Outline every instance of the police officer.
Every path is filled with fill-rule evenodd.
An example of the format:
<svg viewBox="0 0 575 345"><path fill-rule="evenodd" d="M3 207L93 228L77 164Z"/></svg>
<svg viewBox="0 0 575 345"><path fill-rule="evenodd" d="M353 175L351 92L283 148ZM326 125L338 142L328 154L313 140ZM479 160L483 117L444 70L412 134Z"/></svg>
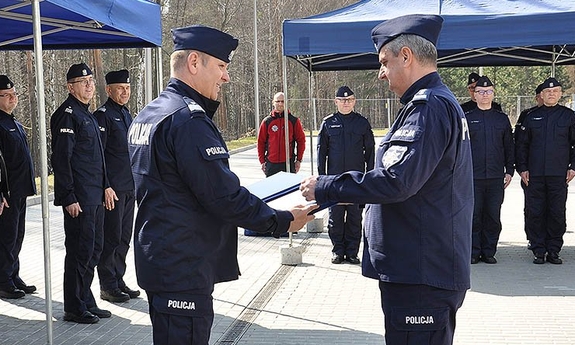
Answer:
<svg viewBox="0 0 575 345"><path fill-rule="evenodd" d="M479 78L480 78L479 73L471 72L468 77L467 90L470 96L470 100L460 105L465 113L472 110L477 107L477 104L475 91L475 87ZM496 102L492 102L492 107L497 110L502 111L501 105Z"/></svg>
<svg viewBox="0 0 575 345"><path fill-rule="evenodd" d="M403 106L390 130L380 143L376 153L374 169L365 173L349 172L337 175L323 175L306 178L300 187L306 200L315 200L319 203L338 202L367 203L364 227L364 250L362 262L362 275L379 280L385 323L385 344L442 344L452 344L457 310L461 306L470 283L471 232L473 206L472 165L469 135L466 119L454 95L442 82L437 71L437 54L435 46L444 19L436 15L408 15L384 21L372 30L372 37L379 55L381 66L378 78L388 81L390 89L399 96Z"/></svg>
<svg viewBox="0 0 575 345"><path fill-rule="evenodd" d="M108 98L104 105L97 109L94 114L100 126L107 176L110 186L105 192L104 231L104 244L100 260L97 266L101 292L100 297L105 300L112 302L123 302L139 296L140 291L130 289L123 280L126 269L126 257L130 244L132 233L135 200L134 193L134 183L131 171L127 140L127 133L132 120L130 113L126 106L131 96L129 71L124 69L117 71L112 71L106 74L106 91Z"/></svg>
<svg viewBox="0 0 575 345"><path fill-rule="evenodd" d="M554 78L548 78L543 83L541 93L544 105L527 114L521 125L521 132L518 136L517 151L517 170L526 186L527 202L527 224L531 249L535 255L533 263L542 265L546 260L553 264L561 264L562 260L559 255L563 244L563 236L566 230L566 211L567 185L575 176L575 151L573 147L575 143L575 113L570 109L558 104L562 94L561 84Z"/></svg>
<svg viewBox="0 0 575 345"><path fill-rule="evenodd" d="M477 107L465 114L469 127L473 164L474 204L471 263L475 264L481 260L487 264L497 264L495 256L498 241L501 230L501 207L504 197L504 189L510 184L514 171L514 145L509 117L502 112L492 107L495 92L493 84L488 77L482 76L476 82L475 91Z"/></svg>
<svg viewBox="0 0 575 345"><path fill-rule="evenodd" d="M5 196L6 207L0 217L0 298L18 298L23 297L25 293L33 293L37 288L33 285L26 285L19 275L19 255L25 233L26 201L27 197L36 193L33 164L23 126L18 122L12 114L18 103L18 96L13 83L6 75L0 75L0 151L2 151L6 167L6 184L10 186L11 193Z"/></svg>
<svg viewBox="0 0 575 345"><path fill-rule="evenodd" d="M544 84L539 84L535 90L535 97L536 105L523 110L520 114L516 122L514 130L514 141L516 145L515 150L515 155L517 158L517 145L519 142L518 136L522 133L521 128L522 122L525 120L526 116L534 110L542 106L543 104L543 100L541 97L541 91ZM527 225L527 203L526 186L521 179L520 184L522 189L524 193L524 229L528 243L528 249L531 250L531 245L528 232ZM516 161L516 166L518 165Z"/></svg>
<svg viewBox="0 0 575 345"><path fill-rule="evenodd" d="M94 92L94 80L90 68L84 63L71 65L66 76L69 96L54 113L51 118L52 150L51 161L54 173L54 189L55 197L54 204L63 208L66 253L64 271L64 320L80 323L97 323L99 319L112 316L109 311L98 308L90 288L94 275L94 269L99 260L103 243L103 213L104 189L109 187L106 178L104 158L99 129L96 119L88 110L89 104Z"/></svg>
<svg viewBox="0 0 575 345"><path fill-rule="evenodd" d="M165 90L139 113L129 129L128 139L136 190L138 209L136 216L134 248L138 283L147 292L154 344L208 344L214 315L212 297L215 283L237 279L239 274L237 258L237 225L260 232L271 232L278 238L281 232L297 230L314 217L306 215L314 206L296 207L290 211L274 210L240 186L238 177L229 169L229 155L225 142L212 119L219 105L217 98L222 85L230 81L227 68L239 41L233 37L213 28L197 25L172 30L175 51L171 55L171 78Z"/></svg>
<svg viewBox="0 0 575 345"><path fill-rule="evenodd" d="M374 163L374 137L369 121L360 114L354 111L356 99L352 90L347 86L342 86L335 93L335 103L338 111L328 116L324 119L319 131L317 149L318 171L319 175L336 174L351 170L364 172L373 169ZM359 204L345 204L332 206L329 211L328 233L333 245L331 263L340 264L345 260L353 264L360 264L358 254L361 237L362 209Z"/></svg>

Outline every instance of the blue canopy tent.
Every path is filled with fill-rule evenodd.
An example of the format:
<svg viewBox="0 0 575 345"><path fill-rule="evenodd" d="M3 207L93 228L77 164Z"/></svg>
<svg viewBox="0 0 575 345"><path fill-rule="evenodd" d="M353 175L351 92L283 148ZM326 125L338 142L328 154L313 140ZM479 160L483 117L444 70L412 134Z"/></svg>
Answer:
<svg viewBox="0 0 575 345"><path fill-rule="evenodd" d="M438 43L439 65L443 67L575 64L575 0L421 0L414 2L399 0L362 0L352 5L333 11L301 19L286 20L283 24L283 55L295 59L311 71L375 69L380 68L370 34L372 28L385 20L407 14L419 13L426 14L440 14L445 19Z"/></svg>
<svg viewBox="0 0 575 345"><path fill-rule="evenodd" d="M45 106L42 53L43 49L68 49L113 48L123 47L127 48L160 46L162 39L160 6L147 0L99 0L95 1L79 0L0 0L0 50L34 50L36 77L39 133L46 133ZM52 345L52 308L51 285L50 242L48 200L47 154L46 135L40 135L42 215L43 221L46 312L47 343ZM151 79L151 73L147 79Z"/></svg>

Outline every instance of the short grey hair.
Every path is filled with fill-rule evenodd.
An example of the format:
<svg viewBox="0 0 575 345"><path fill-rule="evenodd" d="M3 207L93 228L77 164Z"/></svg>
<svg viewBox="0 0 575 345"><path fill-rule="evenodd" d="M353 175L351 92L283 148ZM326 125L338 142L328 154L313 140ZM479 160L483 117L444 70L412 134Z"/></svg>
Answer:
<svg viewBox="0 0 575 345"><path fill-rule="evenodd" d="M174 75L175 72L180 71L185 68L189 56L192 52L196 52L200 58L201 62L204 66L207 64L207 57L206 59L207 54L199 51L193 50L179 50L173 52L170 57L171 74Z"/></svg>
<svg viewBox="0 0 575 345"><path fill-rule="evenodd" d="M434 44L420 36L411 34L402 34L384 46L384 48L391 52L395 56L399 55L401 48L406 47L410 48L416 58L425 66L432 66L437 67L437 50Z"/></svg>

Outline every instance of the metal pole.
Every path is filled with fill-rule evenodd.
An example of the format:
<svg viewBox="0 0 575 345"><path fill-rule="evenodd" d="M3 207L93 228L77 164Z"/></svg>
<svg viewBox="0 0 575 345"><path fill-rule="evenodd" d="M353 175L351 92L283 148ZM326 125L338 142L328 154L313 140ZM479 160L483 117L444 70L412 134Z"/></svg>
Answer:
<svg viewBox="0 0 575 345"><path fill-rule="evenodd" d="M50 237L49 220L48 177L47 151L45 105L45 95L43 75L42 38L41 39L40 13L39 0L32 0L33 31L34 43L34 53L36 77L36 93L38 109L38 125L40 144L41 190L42 217L43 229L44 267L45 289L45 302L47 344L53 344L52 306L51 283Z"/></svg>
<svg viewBox="0 0 575 345"><path fill-rule="evenodd" d="M254 80L255 104L254 108L255 114L254 113L255 120L254 124L256 136L256 138L259 134L259 83L258 58L258 46L257 23L257 0L254 0Z"/></svg>
<svg viewBox="0 0 575 345"><path fill-rule="evenodd" d="M311 69L309 72L309 83L308 87L309 93L309 108L312 112L313 127L310 120L310 144L309 146L310 150L310 164L312 176L314 173L314 156L313 151L314 153L313 142L313 131L316 127L316 122L315 105L311 103L313 99L312 97L313 95L313 75Z"/></svg>
<svg viewBox="0 0 575 345"><path fill-rule="evenodd" d="M163 89L163 71L162 50L161 46L156 48L157 56L157 62L156 60L157 66L157 70L156 68L157 74L157 95L159 96Z"/></svg>
<svg viewBox="0 0 575 345"><path fill-rule="evenodd" d="M153 88L152 81L152 48L144 48L145 68L145 91L144 89L145 96L145 100L146 104L151 102L153 98L152 91L152 86Z"/></svg>
<svg viewBox="0 0 575 345"><path fill-rule="evenodd" d="M289 174L291 172L290 168L289 143L289 119L288 121L289 113L288 101L287 82L287 57L282 55L283 78L284 100L284 127L286 160L285 165L286 163L286 170Z"/></svg>

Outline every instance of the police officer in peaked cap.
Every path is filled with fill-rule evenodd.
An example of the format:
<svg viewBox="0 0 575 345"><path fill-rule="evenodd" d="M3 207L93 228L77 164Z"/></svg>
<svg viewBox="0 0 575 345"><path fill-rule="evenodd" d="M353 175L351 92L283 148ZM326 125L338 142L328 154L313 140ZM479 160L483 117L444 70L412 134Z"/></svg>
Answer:
<svg viewBox="0 0 575 345"><path fill-rule="evenodd" d="M347 86L342 86L336 90L334 102L338 111L323 119L318 136L317 153L318 171L320 175L341 173L351 170L364 172L373 169L375 144L371 126L367 118L354 111L356 100L354 92ZM339 264L345 261L354 264L360 264L358 255L361 239L362 208L360 204L333 205L329 210L328 232L332 243L332 263Z"/></svg>
<svg viewBox="0 0 575 345"><path fill-rule="evenodd" d="M525 119L529 113L543 105L543 100L541 97L541 93L543 86L543 82L535 88L535 99L536 105L523 110L520 114L516 122L514 129L515 156L516 158L515 166L518 167L517 156L518 144L520 141L519 137L523 132L521 129L522 123ZM524 231L526 235L526 239L528 240L528 249L531 249L531 245L528 231L527 226L528 223L527 218L527 202L526 187L525 183L521 179L520 184L524 193Z"/></svg>
<svg viewBox="0 0 575 345"><path fill-rule="evenodd" d="M481 76L476 83L475 90L477 106L465 114L469 127L472 153L474 185L474 207L471 263L476 265L480 260L488 264L497 264L496 257L497 245L502 228L501 221L501 207L504 197L504 190L510 184L514 171L514 145L510 121L506 114L493 107L493 100L495 96L495 89L493 84L487 76Z"/></svg>
<svg viewBox="0 0 575 345"><path fill-rule="evenodd" d="M123 69L116 71L111 71L105 75L107 99L105 103L94 112L100 128L108 181L111 187L105 190L104 233L104 243L101 258L97 267L100 284L100 298L112 302L124 302L139 296L140 291L130 289L123 280L126 269L126 257L130 245L132 233L135 201L133 180L128 149L127 136L128 129L132 121L132 116L126 106L130 98L131 92L129 70Z"/></svg>
<svg viewBox="0 0 575 345"><path fill-rule="evenodd" d="M385 339L387 344L453 344L456 313L462 304L470 282L471 231L473 207L473 191L471 149L467 122L455 96L443 83L437 71L437 43L443 19L436 15L408 15L384 21L371 31L381 65L378 78L387 81L390 89L399 96L403 106L388 133L382 140L376 152L374 169L365 173L352 171L336 175L323 175L306 178L300 186L303 196L320 204L336 202L367 203L364 225L364 249L362 263L362 275L379 281L385 322Z"/></svg>
<svg viewBox="0 0 575 345"><path fill-rule="evenodd" d="M212 119L219 105L217 98L222 86L230 80L227 69L238 43L237 39L228 34L206 26L195 25L172 30L175 51L171 55L171 77L165 90L139 113L129 129L128 139L138 205L135 224L135 239L134 248L138 283L147 292L154 344L208 344L212 322L214 317L212 295L215 283L238 279L239 271L237 257L237 225L264 233L272 233L276 237L287 231L296 231L314 217L306 215L316 206L297 207L287 212L273 209L239 185L239 180L229 167L229 153L223 138Z"/></svg>
<svg viewBox="0 0 575 345"><path fill-rule="evenodd" d="M545 80L541 87L541 97L543 101L543 105L527 114L520 128L521 132L518 136L516 167L521 176L522 181L526 186L527 228L530 247L534 255L533 264L542 264L546 261L553 264L562 264L562 260L559 254L563 245L563 236L566 230L566 205L568 184L575 176L575 113L570 109L558 103L562 95L562 84L552 77Z"/></svg>
<svg viewBox="0 0 575 345"><path fill-rule="evenodd" d="M63 208L66 253L64 271L64 320L79 323L97 323L100 318L107 318L112 315L109 311L98 308L91 290L95 267L99 261L103 243L103 212L104 190L110 186L106 178L105 162L98 123L88 108L94 93L94 80L90 68L84 63L71 65L66 75L68 97L53 114L51 118L52 150L51 161L54 173L54 204Z"/></svg>
<svg viewBox="0 0 575 345"><path fill-rule="evenodd" d="M13 113L18 103L18 96L13 82L5 75L0 75L0 146L5 164L3 171L5 175L4 181L5 185L10 187L10 194L4 195L4 199L0 198L0 202L5 206L0 218L0 298L20 298L37 290L35 286L24 283L19 273L20 269L19 254L21 250L25 232L26 202L27 197L36 194L33 163L27 141L27 137L23 126L15 117Z"/></svg>

